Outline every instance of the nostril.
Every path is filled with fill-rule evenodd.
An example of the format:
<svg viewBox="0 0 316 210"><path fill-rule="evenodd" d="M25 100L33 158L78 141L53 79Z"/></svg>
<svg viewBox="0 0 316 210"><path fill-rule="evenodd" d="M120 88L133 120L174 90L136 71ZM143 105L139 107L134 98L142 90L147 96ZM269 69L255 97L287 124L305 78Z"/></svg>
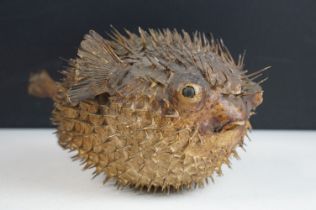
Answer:
<svg viewBox="0 0 316 210"><path fill-rule="evenodd" d="M262 92L259 92L255 93L252 97L251 102L254 107L254 108L258 106L262 103L263 99L263 94Z"/></svg>

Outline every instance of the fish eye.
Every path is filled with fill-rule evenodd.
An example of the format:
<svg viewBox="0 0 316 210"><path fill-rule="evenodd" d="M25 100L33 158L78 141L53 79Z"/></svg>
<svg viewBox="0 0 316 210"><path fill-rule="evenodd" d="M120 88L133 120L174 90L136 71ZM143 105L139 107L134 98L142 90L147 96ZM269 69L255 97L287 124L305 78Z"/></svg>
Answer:
<svg viewBox="0 0 316 210"><path fill-rule="evenodd" d="M182 90L182 95L185 97L192 98L196 95L196 91L195 91L194 87L193 87L189 85L187 86L185 86Z"/></svg>
<svg viewBox="0 0 316 210"><path fill-rule="evenodd" d="M185 104L192 104L200 102L202 99L203 93L202 86L199 85L194 83L187 83L185 84L180 84L177 91L177 97L180 103Z"/></svg>

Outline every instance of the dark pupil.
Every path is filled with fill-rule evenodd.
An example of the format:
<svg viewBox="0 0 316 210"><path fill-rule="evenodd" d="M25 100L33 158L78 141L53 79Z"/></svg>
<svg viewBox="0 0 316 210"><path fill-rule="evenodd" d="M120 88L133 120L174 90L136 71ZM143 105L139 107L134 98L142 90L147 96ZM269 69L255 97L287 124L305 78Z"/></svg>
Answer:
<svg viewBox="0 0 316 210"><path fill-rule="evenodd" d="M185 86L187 87L183 88L182 92L183 96L187 97L192 98L195 96L195 89L191 86Z"/></svg>

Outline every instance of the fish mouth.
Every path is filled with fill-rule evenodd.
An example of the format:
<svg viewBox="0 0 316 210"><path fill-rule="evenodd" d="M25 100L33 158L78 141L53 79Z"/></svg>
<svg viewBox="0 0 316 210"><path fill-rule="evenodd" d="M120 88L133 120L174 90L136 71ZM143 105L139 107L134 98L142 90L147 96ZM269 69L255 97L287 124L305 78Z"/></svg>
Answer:
<svg viewBox="0 0 316 210"><path fill-rule="evenodd" d="M225 131L234 130L234 129L242 127L246 125L246 121L245 120L241 120L231 121L230 120L226 122L222 124L222 125L215 128L214 127L214 132L217 133L223 132Z"/></svg>
<svg viewBox="0 0 316 210"><path fill-rule="evenodd" d="M219 134L224 132L233 130L238 129L246 128L247 126L247 120L235 119L237 120L229 119L220 121L215 118L209 121L206 122L208 123L201 123L199 126L199 131L201 135L206 135Z"/></svg>

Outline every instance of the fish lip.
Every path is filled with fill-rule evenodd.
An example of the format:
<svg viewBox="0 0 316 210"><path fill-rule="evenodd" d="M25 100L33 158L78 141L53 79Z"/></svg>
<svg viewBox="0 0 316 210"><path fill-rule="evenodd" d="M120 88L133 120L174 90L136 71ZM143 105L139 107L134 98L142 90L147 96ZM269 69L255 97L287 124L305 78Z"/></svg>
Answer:
<svg viewBox="0 0 316 210"><path fill-rule="evenodd" d="M239 126L244 125L246 124L246 121L244 120L239 120L231 122L231 124L237 125L241 125Z"/></svg>

